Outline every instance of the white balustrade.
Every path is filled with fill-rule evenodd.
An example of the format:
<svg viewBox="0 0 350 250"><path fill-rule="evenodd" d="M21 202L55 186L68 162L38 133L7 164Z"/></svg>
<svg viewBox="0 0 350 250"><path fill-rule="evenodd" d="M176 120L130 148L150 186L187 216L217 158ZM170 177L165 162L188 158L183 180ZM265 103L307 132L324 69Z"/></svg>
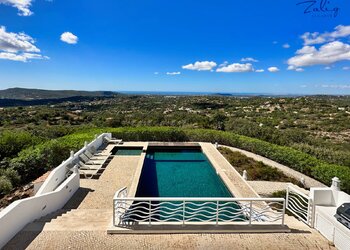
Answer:
<svg viewBox="0 0 350 250"><path fill-rule="evenodd" d="M163 224L180 224L184 225L191 224L210 224L214 225L225 224L244 224L248 225L255 224L265 224L284 225L285 203L285 198L180 198L176 197L172 198L148 197L127 197L127 190L124 188L116 192L113 202L113 222L115 226L126 227L130 227L140 224L148 224L149 226Z"/></svg>
<svg viewBox="0 0 350 250"><path fill-rule="evenodd" d="M288 186L287 188L286 205L287 210L289 211L295 216L306 224L312 227L313 227L314 215L313 217L314 206L312 200L312 198L292 186Z"/></svg>

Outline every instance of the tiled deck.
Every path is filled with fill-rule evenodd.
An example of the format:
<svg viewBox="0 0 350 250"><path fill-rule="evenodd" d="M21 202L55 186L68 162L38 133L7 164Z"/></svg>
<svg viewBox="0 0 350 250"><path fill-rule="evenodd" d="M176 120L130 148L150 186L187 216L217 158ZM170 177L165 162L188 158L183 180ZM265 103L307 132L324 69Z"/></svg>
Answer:
<svg viewBox="0 0 350 250"><path fill-rule="evenodd" d="M81 187L63 209L52 215L30 224L14 237L8 244L5 249L56 249L136 249L144 248L149 249L279 249L333 249L319 233L290 216L286 216L286 224L292 229L292 233L245 233L223 234L167 234L107 235L106 230L112 219L112 200L116 190L125 186L132 190L134 176L139 174L140 166L143 160L141 156L115 156L98 180L86 179L81 179ZM232 167L225 162L221 156L216 155L211 145L202 144L203 149L213 163L221 165L222 170L230 181L235 184L240 183L241 179ZM255 192L242 186L241 195L249 195L256 196ZM137 145L145 145L145 143L125 143L126 146ZM236 186L241 188L242 183ZM106 149L111 150L112 145Z"/></svg>

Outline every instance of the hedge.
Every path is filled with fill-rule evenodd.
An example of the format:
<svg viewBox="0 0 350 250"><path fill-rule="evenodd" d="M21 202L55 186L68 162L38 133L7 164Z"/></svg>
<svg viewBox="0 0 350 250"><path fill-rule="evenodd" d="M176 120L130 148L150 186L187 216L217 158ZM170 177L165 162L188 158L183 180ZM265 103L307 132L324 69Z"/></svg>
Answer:
<svg viewBox="0 0 350 250"><path fill-rule="evenodd" d="M331 178L335 176L339 177L342 182L342 189L350 194L350 168L345 166L329 164L312 156L292 148L283 146L279 146L265 141L228 132L205 129L187 129L168 127L123 127L121 128L108 128L88 129L37 145L21 151L18 156L11 161L10 167L18 171L21 176L22 182L30 181L44 172L58 165L69 156L70 150L76 150L82 147L85 141L91 141L95 134L99 134L103 132L111 132L113 137L120 138L126 141L195 141L214 142L243 149L266 157L312 177L322 182L327 185L331 185Z"/></svg>

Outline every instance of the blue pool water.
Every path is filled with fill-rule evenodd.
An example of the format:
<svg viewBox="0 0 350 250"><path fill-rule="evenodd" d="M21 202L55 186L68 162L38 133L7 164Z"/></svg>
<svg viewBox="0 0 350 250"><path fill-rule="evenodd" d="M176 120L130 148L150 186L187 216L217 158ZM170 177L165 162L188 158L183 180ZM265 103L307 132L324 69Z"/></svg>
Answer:
<svg viewBox="0 0 350 250"><path fill-rule="evenodd" d="M205 155L200 148L189 148L183 149L162 147L164 148L148 148L137 190L136 197L232 197L232 195L226 187ZM213 210L215 214L218 204L214 202L199 201L186 203L185 211L182 210L180 201L172 201L171 203L164 201L153 201L151 205L153 209L159 207L158 213L152 213L152 220L180 221L185 218L188 221L201 221L209 219L213 221L216 217L213 218ZM240 210L240 206L235 202L220 202L220 211L217 217L218 221L232 220L232 214ZM128 220L141 220L147 218L150 204L141 202L134 202L129 211L140 211L130 216ZM235 216L234 220L239 221L247 220L243 214ZM198 207L202 207L200 212L194 215L194 211L198 211Z"/></svg>
<svg viewBox="0 0 350 250"><path fill-rule="evenodd" d="M112 149L112 155L123 155L132 156L141 155L143 147L119 147L117 146Z"/></svg>
<svg viewBox="0 0 350 250"><path fill-rule="evenodd" d="M169 148L149 148L146 155L136 195L138 197L233 197L228 190L205 155L200 148L183 149Z"/></svg>

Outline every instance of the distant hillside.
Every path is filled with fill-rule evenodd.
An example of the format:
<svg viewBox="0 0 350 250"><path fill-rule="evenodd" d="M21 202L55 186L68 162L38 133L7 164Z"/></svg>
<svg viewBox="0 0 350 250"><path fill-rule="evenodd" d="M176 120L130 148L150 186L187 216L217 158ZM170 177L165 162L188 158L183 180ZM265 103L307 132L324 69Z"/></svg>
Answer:
<svg viewBox="0 0 350 250"><path fill-rule="evenodd" d="M56 99L76 97L98 97L111 96L116 93L109 91L87 91L65 90L49 90L37 89L15 88L8 88L10 89L0 90L0 99L6 99L27 100L31 100L52 99Z"/></svg>
<svg viewBox="0 0 350 250"><path fill-rule="evenodd" d="M25 106L47 105L51 105L63 103L68 102L82 102L87 101L89 102L99 100L103 100L115 97L111 95L109 96L76 96L64 98L60 98L40 99L31 99L27 100L19 99L1 99L0 97L0 108L8 107Z"/></svg>

